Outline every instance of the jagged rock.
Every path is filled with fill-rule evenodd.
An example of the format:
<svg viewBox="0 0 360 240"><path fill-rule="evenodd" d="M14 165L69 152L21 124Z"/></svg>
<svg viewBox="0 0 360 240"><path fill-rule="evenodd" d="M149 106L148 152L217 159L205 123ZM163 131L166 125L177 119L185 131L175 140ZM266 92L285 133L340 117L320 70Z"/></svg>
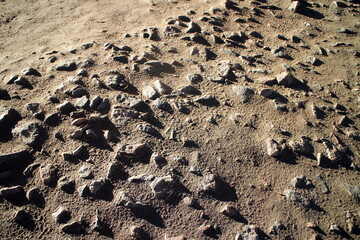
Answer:
<svg viewBox="0 0 360 240"><path fill-rule="evenodd" d="M56 223L66 223L69 219L70 221L71 216L70 211L63 207L59 207L57 211L52 214L52 216Z"/></svg>
<svg viewBox="0 0 360 240"><path fill-rule="evenodd" d="M68 114L76 110L76 109L70 102L66 101L56 107L62 114Z"/></svg>
<svg viewBox="0 0 360 240"><path fill-rule="evenodd" d="M14 221L19 224L22 225L26 226L27 225L32 222L32 216L23 209L19 209L21 210L16 211L14 217Z"/></svg>
<svg viewBox="0 0 360 240"><path fill-rule="evenodd" d="M102 192L106 184L106 179L98 179L100 180L95 180L90 183L89 187L90 193L94 196L98 195L101 191Z"/></svg>
<svg viewBox="0 0 360 240"><path fill-rule="evenodd" d="M314 206L313 201L303 196L298 192L291 190L288 189L284 190L284 195L286 198L286 199L299 205L304 207L305 208L311 208Z"/></svg>
<svg viewBox="0 0 360 240"><path fill-rule="evenodd" d="M203 78L200 74L189 74L187 77L188 81L192 84L195 84L200 82L204 79Z"/></svg>
<svg viewBox="0 0 360 240"><path fill-rule="evenodd" d="M139 115L139 113L123 107L116 106L113 110L111 115L111 119L114 124L116 127L120 127L124 126L125 123L133 119L138 119Z"/></svg>
<svg viewBox="0 0 360 240"><path fill-rule="evenodd" d="M111 180L115 180L120 178L122 174L122 169L120 165L118 163L114 162L110 164L107 172L106 178Z"/></svg>
<svg viewBox="0 0 360 240"><path fill-rule="evenodd" d="M351 138L355 140L358 140L359 142L360 138L360 132L354 131L350 131L346 132L346 135Z"/></svg>
<svg viewBox="0 0 360 240"><path fill-rule="evenodd" d="M79 196L84 197L90 196L91 194L89 187L85 184L83 185L81 185L77 190L79 194Z"/></svg>
<svg viewBox="0 0 360 240"><path fill-rule="evenodd" d="M123 87L125 76L121 74L115 74L107 77L105 81L105 85L110 88L117 89L121 89Z"/></svg>
<svg viewBox="0 0 360 240"><path fill-rule="evenodd" d="M42 180L42 182L46 185L51 186L55 184L57 180L57 175L58 169L54 166L50 164L47 165L40 168L40 176Z"/></svg>
<svg viewBox="0 0 360 240"><path fill-rule="evenodd" d="M42 136L41 131L42 130L40 126L37 122L21 122L11 131L13 132L14 136L21 137L22 141L26 144L32 146L37 145L39 142Z"/></svg>
<svg viewBox="0 0 360 240"><path fill-rule="evenodd" d="M342 158L342 154L341 153L335 145L328 141L323 141L323 145L325 146L325 153L326 157L334 163L338 163Z"/></svg>
<svg viewBox="0 0 360 240"><path fill-rule="evenodd" d="M255 91L250 88L238 86L233 86L232 89L234 93L238 96L241 103L246 103L250 100L254 93L254 92Z"/></svg>
<svg viewBox="0 0 360 240"><path fill-rule="evenodd" d="M240 214L238 210L234 207L227 204L225 206L221 207L220 211L219 212L224 215L231 218L236 218L240 216Z"/></svg>
<svg viewBox="0 0 360 240"><path fill-rule="evenodd" d="M39 189L35 187L30 189L29 189L26 194L26 197L30 202L37 203L43 198L41 194Z"/></svg>
<svg viewBox="0 0 360 240"><path fill-rule="evenodd" d="M217 194L221 187L220 184L220 180L218 176L214 174L210 174L203 177L202 181L200 181L198 186L200 194L201 193L207 194L214 195L212 194Z"/></svg>
<svg viewBox="0 0 360 240"><path fill-rule="evenodd" d="M168 197L172 195L173 194L175 190L174 187L175 183L175 179L172 176L168 175L163 177L158 177L153 180L150 184L150 186L155 197L159 199L163 199Z"/></svg>
<svg viewBox="0 0 360 240"><path fill-rule="evenodd" d="M39 71L33 68L27 68L23 70L23 75L27 75L38 76L40 77L41 75Z"/></svg>
<svg viewBox="0 0 360 240"><path fill-rule="evenodd" d="M169 94L172 92L172 88L166 84L159 80L157 80L153 82L153 86L154 88L160 95Z"/></svg>
<svg viewBox="0 0 360 240"><path fill-rule="evenodd" d="M136 201L124 191L120 191L117 196L116 205L125 207L126 208L132 209L145 208L149 206L145 204L140 202Z"/></svg>
<svg viewBox="0 0 360 240"><path fill-rule="evenodd" d="M138 130L145 133L152 135L157 135L158 133L158 132L152 125L148 124L138 124L137 127Z"/></svg>
<svg viewBox="0 0 360 240"><path fill-rule="evenodd" d="M300 1L292 1L290 7L289 5L289 10L295 13L298 13L300 10L302 6L301 2L303 1L298 0Z"/></svg>
<svg viewBox="0 0 360 240"><path fill-rule="evenodd" d="M115 61L123 63L128 63L128 57L124 55L119 55L121 56L114 56L112 59Z"/></svg>
<svg viewBox="0 0 360 240"><path fill-rule="evenodd" d="M56 67L56 70L59 71L72 71L76 70L77 66L75 62L67 61L66 61L62 63Z"/></svg>
<svg viewBox="0 0 360 240"><path fill-rule="evenodd" d="M119 157L122 155L138 156L142 155L144 150L146 147L146 145L144 144L132 144L134 145L126 144L121 144L117 152L117 157Z"/></svg>
<svg viewBox="0 0 360 240"><path fill-rule="evenodd" d="M301 176L297 176L291 180L291 185L296 188L309 188L314 186L311 180L306 177L307 176L299 175Z"/></svg>
<svg viewBox="0 0 360 240"><path fill-rule="evenodd" d="M289 141L289 145L292 149L293 151L304 155L308 155L312 153L313 153L314 149L311 143L311 141L308 137L302 136L299 141L293 140Z"/></svg>
<svg viewBox="0 0 360 240"><path fill-rule="evenodd" d="M0 129L4 130L2 131L7 131L11 129L21 118L20 114L14 109L2 106L1 108L0 106Z"/></svg>
<svg viewBox="0 0 360 240"><path fill-rule="evenodd" d="M235 240L258 240L262 239L260 237L258 228L254 225L246 225L242 227L242 233L238 233L235 237Z"/></svg>
<svg viewBox="0 0 360 240"><path fill-rule="evenodd" d="M167 160L161 155L157 153L153 153L150 159L151 162L153 162L160 168L167 164Z"/></svg>
<svg viewBox="0 0 360 240"><path fill-rule="evenodd" d="M81 167L78 172L79 173L79 177L85 179L90 179L94 177L94 176L92 172L89 167L89 166L84 165L82 166Z"/></svg>
<svg viewBox="0 0 360 240"><path fill-rule="evenodd" d="M150 174L151 175L147 174L141 174L139 175L133 176L128 178L128 181L131 183L148 182L150 182L154 180L155 178L155 176Z"/></svg>
<svg viewBox="0 0 360 240"><path fill-rule="evenodd" d="M171 111L172 108L171 108L170 104L166 101L162 99L159 98L155 100L152 105L158 109L160 110L167 111Z"/></svg>
<svg viewBox="0 0 360 240"><path fill-rule="evenodd" d="M186 31L186 33L201 33L201 27L196 23L191 21L189 24L189 26Z"/></svg>
<svg viewBox="0 0 360 240"><path fill-rule="evenodd" d="M63 225L61 229L64 233L71 234L79 234L83 232L84 231L84 227L81 222L77 221L74 221L68 224Z"/></svg>
<svg viewBox="0 0 360 240"><path fill-rule="evenodd" d="M360 202L360 186L347 184L348 183L343 183L343 184L345 188L354 199L358 201L356 202Z"/></svg>
<svg viewBox="0 0 360 240"><path fill-rule="evenodd" d="M200 97L195 99L194 102L195 102L199 103L203 105L212 107L217 106L219 105L219 101L213 96L209 95L204 95Z"/></svg>
<svg viewBox="0 0 360 240"><path fill-rule="evenodd" d="M75 103L75 107L78 108L80 108L85 109L89 107L90 102L87 96L83 96L83 97L77 99Z"/></svg>
<svg viewBox="0 0 360 240"><path fill-rule="evenodd" d="M284 72L280 74L276 76L276 77L278 84L283 85L287 87L288 87L292 86L296 84L296 80L293 76L293 75L287 72Z"/></svg>
<svg viewBox="0 0 360 240"><path fill-rule="evenodd" d="M138 226L131 226L129 229L129 238L132 240L140 240L147 239L148 237L148 233L142 228L144 227Z"/></svg>
<svg viewBox="0 0 360 240"><path fill-rule="evenodd" d="M33 176L33 172L41 165L38 163L32 163L34 164L30 164L28 167L27 166L23 172L24 177L28 178Z"/></svg>
<svg viewBox="0 0 360 240"><path fill-rule="evenodd" d="M196 88L190 85L186 86L185 86L180 89L180 91L186 94L193 95L201 95L201 92Z"/></svg>
<svg viewBox="0 0 360 240"><path fill-rule="evenodd" d="M21 86L25 88L32 89L31 83L25 78L23 77L19 77L13 82L17 85Z"/></svg>
<svg viewBox="0 0 360 240"><path fill-rule="evenodd" d="M153 100L159 97L159 95L157 91L151 86L149 85L147 85L143 87L142 91L142 95L145 96L145 97Z"/></svg>
<svg viewBox="0 0 360 240"><path fill-rule="evenodd" d="M270 234L277 235L283 230L286 230L286 228L281 221L277 221L270 227L269 232Z"/></svg>
<svg viewBox="0 0 360 240"><path fill-rule="evenodd" d="M279 97L280 95L279 93L274 90L270 89L263 89L262 91L261 89L260 95L270 99L275 99Z"/></svg>
<svg viewBox="0 0 360 240"><path fill-rule="evenodd" d="M335 234L339 234L339 235L343 233L343 231L341 227L339 225L335 224L331 224L329 230L330 233Z"/></svg>
<svg viewBox="0 0 360 240"><path fill-rule="evenodd" d="M267 139L266 141L267 153L270 157L274 157L274 158L278 157L283 153L283 149L282 147L276 140L272 139Z"/></svg>

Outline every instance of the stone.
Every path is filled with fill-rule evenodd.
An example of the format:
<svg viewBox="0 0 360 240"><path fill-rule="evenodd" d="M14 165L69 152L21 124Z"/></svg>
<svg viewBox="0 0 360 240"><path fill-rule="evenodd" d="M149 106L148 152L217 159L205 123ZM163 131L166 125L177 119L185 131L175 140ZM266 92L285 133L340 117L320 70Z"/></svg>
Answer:
<svg viewBox="0 0 360 240"><path fill-rule="evenodd" d="M20 114L15 110L15 109L2 106L0 108L0 129L4 130L2 131L7 131L11 129L21 118Z"/></svg>
<svg viewBox="0 0 360 240"><path fill-rule="evenodd" d="M148 207L146 204L136 201L129 195L124 191L120 191L117 195L116 205L118 206L122 206L126 208L132 209L136 209L143 208L143 209Z"/></svg>
<svg viewBox="0 0 360 240"><path fill-rule="evenodd" d="M353 185L345 183L343 183L343 185L350 195L359 203L360 203L360 186L358 185Z"/></svg>
<svg viewBox="0 0 360 240"><path fill-rule="evenodd" d="M314 149L311 143L311 139L307 138L309 137L302 136L299 141L293 140L289 141L289 146L291 147L294 152L305 155L309 155L313 153Z"/></svg>
<svg viewBox="0 0 360 240"><path fill-rule="evenodd" d="M203 77L199 74L189 74L187 77L187 78L190 83L191 84L195 84L200 82L203 81Z"/></svg>
<svg viewBox="0 0 360 240"><path fill-rule="evenodd" d="M157 81L154 81L152 85L153 85L154 88L160 95L169 94L172 92L172 88L166 84L159 80L155 80Z"/></svg>
<svg viewBox="0 0 360 240"><path fill-rule="evenodd" d="M214 96L210 95L204 95L199 97L195 99L194 98L194 102L200 103L201 104L205 106L214 107L219 105L220 104L218 100Z"/></svg>
<svg viewBox="0 0 360 240"><path fill-rule="evenodd" d="M286 230L286 228L281 221L277 221L270 227L269 232L269 233L274 235L278 235L281 231Z"/></svg>
<svg viewBox="0 0 360 240"><path fill-rule="evenodd" d="M103 99L99 96L94 96L90 102L90 108L94 110L96 110L101 103L102 103Z"/></svg>
<svg viewBox="0 0 360 240"><path fill-rule="evenodd" d="M325 156L334 163L338 163L342 158L342 154L341 153L335 145L328 141L324 141L323 144L325 148Z"/></svg>
<svg viewBox="0 0 360 240"><path fill-rule="evenodd" d="M142 228L144 227L138 226L131 226L129 229L129 236L131 240L140 240L147 239L148 237L148 233Z"/></svg>
<svg viewBox="0 0 360 240"><path fill-rule="evenodd" d="M296 80L293 76L293 75L287 72L284 72L280 74L276 76L276 77L278 84L283 85L287 87L290 87L295 85L296 84Z"/></svg>
<svg viewBox="0 0 360 240"><path fill-rule="evenodd" d="M149 85L147 85L143 87L142 91L142 95L145 97L153 100L159 97L159 95L157 91L151 86Z"/></svg>
<svg viewBox="0 0 360 240"><path fill-rule="evenodd" d="M26 194L26 198L31 202L35 203L39 203L43 198L41 194L39 189L35 187L30 189L29 189Z"/></svg>
<svg viewBox="0 0 360 240"><path fill-rule="evenodd" d="M201 225L198 229L198 231L204 235L206 235L210 236L214 234L215 232L216 234L216 230L212 224L205 224L205 223Z"/></svg>
<svg viewBox="0 0 360 240"><path fill-rule="evenodd" d="M30 223L31 223L32 219L31 215L24 210L25 209L21 209L17 211L16 210L14 217L14 221L19 224L22 225L26 225Z"/></svg>
<svg viewBox="0 0 360 240"><path fill-rule="evenodd" d="M221 187L220 184L220 180L218 176L214 174L210 174L205 176L204 176L202 180L199 182L198 187L200 193L209 194L209 195L213 195L218 193Z"/></svg>
<svg viewBox="0 0 360 240"><path fill-rule="evenodd" d="M254 94L254 90L250 88L239 86L233 86L232 88L233 92L237 95L239 100L240 100L240 103L245 103L249 102L249 101Z"/></svg>
<svg viewBox="0 0 360 240"><path fill-rule="evenodd" d="M51 186L55 185L55 184L57 180L57 175L58 169L54 166L50 164L43 166L40 168L40 175L42 182L46 185Z"/></svg>
<svg viewBox="0 0 360 240"><path fill-rule="evenodd" d="M52 214L52 216L56 223L65 223L69 221L71 217L71 214L69 210L61 206L60 206L57 211Z"/></svg>
<svg viewBox="0 0 360 240"><path fill-rule="evenodd" d="M75 103L75 107L77 108L86 109L89 107L90 102L87 96L83 96L83 97L77 99Z"/></svg>
<svg viewBox="0 0 360 240"><path fill-rule="evenodd" d="M38 103L29 103L25 105L25 108L33 113L35 113L39 110L40 104Z"/></svg>
<svg viewBox="0 0 360 240"><path fill-rule="evenodd" d="M139 175L133 176L128 178L128 181L131 183L150 182L153 181L155 178L155 176L150 174L151 175L147 174L141 174Z"/></svg>
<svg viewBox="0 0 360 240"><path fill-rule="evenodd" d="M287 189L285 190L284 191L284 195L286 198L286 199L299 205L305 208L311 208L314 206L313 201L303 196L298 192L291 190Z"/></svg>
<svg viewBox="0 0 360 240"><path fill-rule="evenodd" d="M201 95L201 92L196 88L190 85L188 85L183 87L178 91L180 91L186 94L193 95Z"/></svg>
<svg viewBox="0 0 360 240"><path fill-rule="evenodd" d="M108 112L110 110L111 104L109 99L108 98L104 98L97 108L97 112L98 110L99 112L104 114Z"/></svg>
<svg viewBox="0 0 360 240"><path fill-rule="evenodd" d="M19 77L13 82L17 85L21 86L25 88L32 89L31 83L25 78L23 77Z"/></svg>
<svg viewBox="0 0 360 240"><path fill-rule="evenodd" d="M41 165L38 163L34 163L32 164L31 164L25 168L25 170L23 172L24 177L28 178L33 176L33 172Z"/></svg>
<svg viewBox="0 0 360 240"><path fill-rule="evenodd" d="M314 187L314 186L311 180L306 177L307 176L299 175L301 176L297 176L291 180L291 185L296 188L309 188Z"/></svg>
<svg viewBox="0 0 360 240"><path fill-rule="evenodd" d="M356 131L350 131L346 132L346 135L351 138L355 140L360 141L360 132Z"/></svg>
<svg viewBox="0 0 360 240"><path fill-rule="evenodd" d="M189 24L188 28L186 29L186 33L201 33L201 27L196 23L192 21Z"/></svg>
<svg viewBox="0 0 360 240"><path fill-rule="evenodd" d="M339 235L343 233L343 231L339 225L335 224L331 224L329 230L330 233L335 234L339 234Z"/></svg>
<svg viewBox="0 0 360 240"><path fill-rule="evenodd" d="M150 135L154 135L153 136L158 134L158 131L153 127L151 126L153 125L147 124L139 124L136 126L139 131L146 133Z"/></svg>
<svg viewBox="0 0 360 240"><path fill-rule="evenodd" d="M262 239L260 237L258 228L254 225L244 225L242 228L242 234L237 237L234 238L237 240L258 240Z"/></svg>
<svg viewBox="0 0 360 240"><path fill-rule="evenodd" d="M221 207L219 212L224 215L231 218L238 218L240 215L239 211L234 207L227 204L225 206Z"/></svg>
<svg viewBox="0 0 360 240"><path fill-rule="evenodd" d="M161 155L157 153L153 153L151 156L150 161L155 163L157 167L162 168L165 164L166 166L167 162L166 158L165 158Z"/></svg>
<svg viewBox="0 0 360 240"><path fill-rule="evenodd" d="M194 198L190 197L186 197L182 200L185 205L191 207L198 207L198 203L197 202Z"/></svg>
<svg viewBox="0 0 360 240"><path fill-rule="evenodd" d="M19 185L16 186L8 187L1 188L0 191L0 196L7 199L16 200L23 200L25 197L25 192L23 187Z"/></svg>
<svg viewBox="0 0 360 240"><path fill-rule="evenodd" d="M175 179L172 176L168 175L166 176L161 177L157 177L150 183L150 187L154 195L157 199L163 199L168 197L172 195L174 192Z"/></svg>
<svg viewBox="0 0 360 240"><path fill-rule="evenodd" d="M76 110L76 109L70 102L66 101L56 107L62 114L68 114Z"/></svg>
<svg viewBox="0 0 360 240"><path fill-rule="evenodd" d="M105 81L105 85L110 88L117 89L121 88L123 82L125 78L125 76L121 74L115 74L107 77Z"/></svg>
<svg viewBox="0 0 360 240"><path fill-rule="evenodd" d="M283 150L281 146L276 140L272 139L267 139L266 142L267 153L270 157L274 157L275 158L280 156L283 152Z"/></svg>
<svg viewBox="0 0 360 240"><path fill-rule="evenodd" d="M77 190L80 196L82 197L86 197L91 195L91 193L89 187L85 184L83 185L81 185Z"/></svg>
<svg viewBox="0 0 360 240"><path fill-rule="evenodd" d="M72 71L76 70L77 66L75 62L67 61L66 61L62 63L56 67L56 70L59 71Z"/></svg>
<svg viewBox="0 0 360 240"><path fill-rule="evenodd" d="M264 98L274 99L278 98L280 95L279 93L274 90L270 89L263 89L262 91L261 89L260 95L266 97Z"/></svg>
<svg viewBox="0 0 360 240"><path fill-rule="evenodd" d="M10 100L10 96L7 90L3 89L0 89L0 100Z"/></svg>
<svg viewBox="0 0 360 240"><path fill-rule="evenodd" d="M82 166L81 167L78 172L79 173L79 177L85 179L92 179L94 176L92 172L89 167L90 166L84 165Z"/></svg>
<svg viewBox="0 0 360 240"><path fill-rule="evenodd" d="M358 222L355 216L350 211L346 211L345 215L347 226L348 229L351 234L355 234L360 230Z"/></svg>
<svg viewBox="0 0 360 240"><path fill-rule="evenodd" d="M162 99L159 98L157 99L151 104L155 107L160 110L167 111L171 111L172 109L169 103Z"/></svg>
<svg viewBox="0 0 360 240"><path fill-rule="evenodd" d="M77 221L73 221L73 222L63 225L61 229L64 233L71 234L75 235L78 234L82 233L84 231L84 227L81 222Z"/></svg>
<svg viewBox="0 0 360 240"><path fill-rule="evenodd" d="M34 68L27 68L23 70L23 74L26 76L32 76L41 77L41 73L39 73L39 71Z"/></svg>
<svg viewBox="0 0 360 240"><path fill-rule="evenodd" d="M298 1L292 1L289 7L289 10L295 13L298 13L300 10L302 6L301 2L300 0Z"/></svg>
<svg viewBox="0 0 360 240"><path fill-rule="evenodd" d="M115 106L111 114L111 119L115 126L117 127L121 127L125 125L125 123L129 121L134 119L138 119L139 115L139 113L124 107Z"/></svg>
<svg viewBox="0 0 360 240"><path fill-rule="evenodd" d="M142 154L146 147L146 145L144 144L121 144L118 149L117 152L117 157L119 157L122 155L124 155L137 156Z"/></svg>
<svg viewBox="0 0 360 240"><path fill-rule="evenodd" d="M121 56L114 56L112 59L115 61L123 63L128 63L128 57L124 55L119 55Z"/></svg>
<svg viewBox="0 0 360 240"><path fill-rule="evenodd" d="M97 179L99 180L95 180L90 183L89 187L90 193L94 196L96 196L102 192L106 184L106 179Z"/></svg>
<svg viewBox="0 0 360 240"><path fill-rule="evenodd" d="M12 131L13 135L21 138L24 143L31 146L34 146L38 144L42 136L42 132L41 134L42 129L38 123L36 122L31 122L23 121L18 124Z"/></svg>
<svg viewBox="0 0 360 240"><path fill-rule="evenodd" d="M55 126L59 124L61 120L59 115L57 114L59 113L55 113L51 114L45 117L44 122L47 125L51 126Z"/></svg>

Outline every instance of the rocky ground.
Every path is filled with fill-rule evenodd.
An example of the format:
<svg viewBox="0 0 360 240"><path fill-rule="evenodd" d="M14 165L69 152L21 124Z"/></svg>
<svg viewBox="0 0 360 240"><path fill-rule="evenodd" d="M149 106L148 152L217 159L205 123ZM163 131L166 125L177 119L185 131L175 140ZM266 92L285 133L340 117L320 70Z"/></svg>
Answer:
<svg viewBox="0 0 360 240"><path fill-rule="evenodd" d="M117 1L103 3L94 0L82 1L12 1L2 0L0 4L0 46L1 56L0 79L0 183L1 239L242 239L359 239L360 203L359 117L360 53L360 2L356 0L339 1L221 0Z"/></svg>

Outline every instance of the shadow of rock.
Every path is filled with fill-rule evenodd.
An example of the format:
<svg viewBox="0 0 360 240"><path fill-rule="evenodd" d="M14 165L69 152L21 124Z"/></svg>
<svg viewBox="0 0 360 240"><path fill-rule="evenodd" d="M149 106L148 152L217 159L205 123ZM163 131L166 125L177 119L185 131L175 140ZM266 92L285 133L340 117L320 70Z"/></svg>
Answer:
<svg viewBox="0 0 360 240"><path fill-rule="evenodd" d="M138 218L144 219L145 220L155 226L161 228L165 228L165 223L163 219L153 206L148 206L147 208L135 209L132 210L133 214Z"/></svg>

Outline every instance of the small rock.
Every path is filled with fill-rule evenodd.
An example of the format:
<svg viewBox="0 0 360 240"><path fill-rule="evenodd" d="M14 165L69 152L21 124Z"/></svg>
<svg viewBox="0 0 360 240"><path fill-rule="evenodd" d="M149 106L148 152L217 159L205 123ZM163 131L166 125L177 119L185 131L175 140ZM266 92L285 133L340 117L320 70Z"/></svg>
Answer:
<svg viewBox="0 0 360 240"><path fill-rule="evenodd" d="M62 114L68 114L76 110L75 108L70 102L66 101L56 107Z"/></svg>
<svg viewBox="0 0 360 240"><path fill-rule="evenodd" d="M56 223L65 223L70 220L71 216L70 211L66 209L63 207L59 207L57 211L52 214L52 216L54 219Z"/></svg>
<svg viewBox="0 0 360 240"><path fill-rule="evenodd" d="M172 88L161 81L159 80L157 80L153 82L153 86L154 88L160 95L169 94L172 92Z"/></svg>
<svg viewBox="0 0 360 240"><path fill-rule="evenodd" d="M22 141L26 144L32 146L34 146L38 144L42 136L41 131L42 130L40 126L37 122L20 122L12 131L12 133L16 136L21 137Z"/></svg>
<svg viewBox="0 0 360 240"><path fill-rule="evenodd" d="M77 189L77 190L80 196L82 197L86 197L91 195L91 193L89 187L85 184L81 186Z"/></svg>
<svg viewBox="0 0 360 240"><path fill-rule="evenodd" d="M276 77L278 84L283 85L287 87L288 87L292 86L296 84L296 79L292 76L293 75L287 72L284 72L280 74L276 76Z"/></svg>
<svg viewBox="0 0 360 240"><path fill-rule="evenodd" d="M301 176L297 176L291 180L291 185L296 188L309 188L314 186L311 180L306 177L307 176L299 175Z"/></svg>
<svg viewBox="0 0 360 240"><path fill-rule="evenodd" d="M175 181L172 176L168 175L169 176L159 177L155 178L150 184L150 186L156 198L161 199L166 198L172 195L173 194L175 189L174 188Z"/></svg>
<svg viewBox="0 0 360 240"><path fill-rule="evenodd" d="M76 70L77 66L75 62L67 61L64 62L56 67L56 70L59 71L72 71Z"/></svg>
<svg viewBox="0 0 360 240"><path fill-rule="evenodd" d="M209 95L204 95L200 97L195 99L194 102L196 102L206 106L213 107L217 106L219 105L219 101L213 96Z"/></svg>
<svg viewBox="0 0 360 240"><path fill-rule="evenodd" d="M25 192L23 187L19 185L17 186L9 187L5 187L0 189L0 196L7 199L16 200L21 200L25 199Z"/></svg>
<svg viewBox="0 0 360 240"><path fill-rule="evenodd" d="M39 71L33 68L27 68L23 70L23 75L29 75L36 76L40 77L41 75Z"/></svg>
<svg viewBox="0 0 360 240"><path fill-rule="evenodd" d="M148 233L140 226L131 226L129 229L129 235L130 239L135 240L139 240L148 239Z"/></svg>
<svg viewBox="0 0 360 240"><path fill-rule="evenodd" d="M153 153L150 159L150 161L155 163L158 166L156 167L162 168L163 166L167 164L167 160L161 155L157 153Z"/></svg>
<svg viewBox="0 0 360 240"><path fill-rule="evenodd" d="M79 177L85 179L92 179L94 177L92 172L89 167L89 166L84 165L79 169L78 174L79 172Z"/></svg>
<svg viewBox="0 0 360 240"><path fill-rule="evenodd" d="M87 96L83 96L83 97L77 99L75 103L75 107L77 108L86 109L89 107L90 103L90 102Z"/></svg>
<svg viewBox="0 0 360 240"><path fill-rule="evenodd" d="M220 210L219 212L224 215L231 218L238 218L240 215L239 211L234 207L231 206L227 204L228 205L223 206Z"/></svg>
<svg viewBox="0 0 360 240"><path fill-rule="evenodd" d="M241 103L246 103L250 100L254 93L254 92L255 91L250 88L238 86L233 86L232 89L237 96L238 96Z"/></svg>
<svg viewBox="0 0 360 240"><path fill-rule="evenodd" d="M299 141L293 140L289 141L289 146L291 147L293 151L304 155L308 155L312 153L313 153L314 149L311 143L311 141L308 137L302 136L300 140Z"/></svg>
<svg viewBox="0 0 360 240"><path fill-rule="evenodd" d="M200 82L204 79L203 78L200 74L191 74L187 76L188 81L192 84L195 84Z"/></svg>
<svg viewBox="0 0 360 240"><path fill-rule="evenodd" d="M55 184L57 180L57 175L58 169L54 166L50 164L47 165L40 168L40 176L42 180L42 182L46 185L50 186L55 185Z"/></svg>
<svg viewBox="0 0 360 240"><path fill-rule="evenodd" d="M139 202L136 201L124 191L120 191L117 196L116 205L131 209L145 208L149 207L146 204Z"/></svg>
<svg viewBox="0 0 360 240"><path fill-rule="evenodd" d="M356 200L357 200L358 203L360 203L360 186L348 184L347 183L343 183L343 184L345 188L352 197Z"/></svg>
<svg viewBox="0 0 360 240"><path fill-rule="evenodd" d="M143 87L142 91L142 95L145 96L145 97L153 100L159 97L159 95L157 91L151 86L149 85L147 85Z"/></svg>
<svg viewBox="0 0 360 240"><path fill-rule="evenodd" d="M84 227L81 222L75 221L72 222L68 224L63 225L61 229L64 233L71 234L75 235L78 234L82 233L84 231Z"/></svg>
<svg viewBox="0 0 360 240"><path fill-rule="evenodd" d="M103 190L106 184L106 179L98 179L100 180L95 180L90 183L89 187L90 193L94 196L95 196L101 193Z"/></svg>
<svg viewBox="0 0 360 240"><path fill-rule="evenodd" d="M335 224L331 224L329 230L330 233L335 234L339 234L339 235L343 233L343 231L339 225Z"/></svg>
<svg viewBox="0 0 360 240"><path fill-rule="evenodd" d="M296 192L292 190L286 189L285 191L284 189L284 194L287 200L291 201L304 207L305 208L312 208L313 206L313 202L300 194L299 192Z"/></svg>
<svg viewBox="0 0 360 240"><path fill-rule="evenodd" d="M209 195L217 194L221 187L220 185L220 181L218 176L214 174L211 174L204 176L202 181L200 181L198 186L199 190L199 192L206 194L211 194Z"/></svg>
<svg viewBox="0 0 360 240"><path fill-rule="evenodd" d="M276 140L272 139L267 139L266 141L267 153L270 157L274 157L274 158L278 157L283 153L283 149L279 143Z"/></svg>
<svg viewBox="0 0 360 240"><path fill-rule="evenodd" d="M289 10L295 13L298 13L300 10L302 6L302 1L298 0L300 1L292 1L290 7L289 5Z"/></svg>

